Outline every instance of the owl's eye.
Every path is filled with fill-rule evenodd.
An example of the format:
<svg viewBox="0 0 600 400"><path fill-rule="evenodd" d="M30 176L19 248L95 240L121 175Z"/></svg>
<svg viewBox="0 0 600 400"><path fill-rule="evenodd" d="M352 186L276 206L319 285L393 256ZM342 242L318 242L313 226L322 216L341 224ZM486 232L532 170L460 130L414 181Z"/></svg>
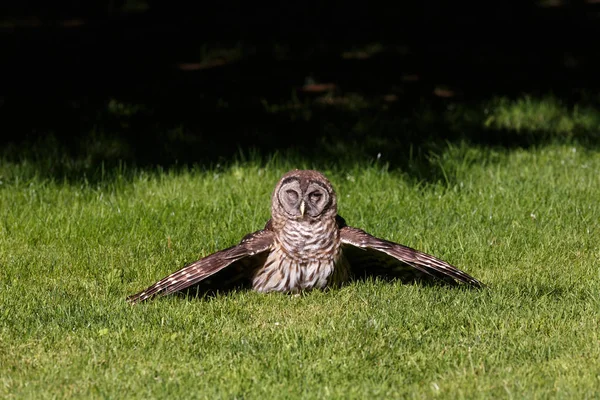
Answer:
<svg viewBox="0 0 600 400"><path fill-rule="evenodd" d="M310 202L315 203L317 203L322 199L323 195L322 193L316 191L309 194L309 198Z"/></svg>
<svg viewBox="0 0 600 400"><path fill-rule="evenodd" d="M297 202L299 196L297 192L294 190L290 189L286 191L286 195L288 200L293 203Z"/></svg>

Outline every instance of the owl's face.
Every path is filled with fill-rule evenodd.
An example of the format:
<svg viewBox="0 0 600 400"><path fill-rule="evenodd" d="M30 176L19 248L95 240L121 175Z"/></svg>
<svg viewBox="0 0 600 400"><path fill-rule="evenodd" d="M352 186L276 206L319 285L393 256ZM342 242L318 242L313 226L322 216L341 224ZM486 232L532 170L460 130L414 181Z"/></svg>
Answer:
<svg viewBox="0 0 600 400"><path fill-rule="evenodd" d="M282 177L275 189L272 200L272 209L273 213L282 214L291 219L301 220L308 219L314 220L332 214L334 217L337 213L337 209L335 192L327 178L317 171L307 170L295 170L289 172Z"/></svg>

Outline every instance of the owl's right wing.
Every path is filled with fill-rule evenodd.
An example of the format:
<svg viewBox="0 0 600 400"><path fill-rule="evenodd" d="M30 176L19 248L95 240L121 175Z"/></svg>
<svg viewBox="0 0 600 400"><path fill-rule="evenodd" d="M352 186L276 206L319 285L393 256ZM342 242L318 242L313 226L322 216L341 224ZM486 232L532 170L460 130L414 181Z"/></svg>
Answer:
<svg viewBox="0 0 600 400"><path fill-rule="evenodd" d="M127 298L128 301L133 304L144 301L156 295L166 295L189 287L213 275L227 267L237 262L266 252L270 250L273 243L274 235L270 228L269 223L265 229L246 235L238 245L214 253L186 266L171 274L142 291Z"/></svg>

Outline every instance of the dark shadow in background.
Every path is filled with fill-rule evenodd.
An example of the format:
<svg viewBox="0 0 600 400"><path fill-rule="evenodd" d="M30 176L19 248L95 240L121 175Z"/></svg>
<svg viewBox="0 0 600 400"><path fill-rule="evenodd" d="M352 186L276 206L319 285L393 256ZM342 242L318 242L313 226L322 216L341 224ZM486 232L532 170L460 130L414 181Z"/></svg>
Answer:
<svg viewBox="0 0 600 400"><path fill-rule="evenodd" d="M261 155L290 151L309 161L327 162L375 159L381 153L383 160L421 179L439 179L426 157L456 141L507 148L535 145L556 139L546 135L482 129L482 114L453 125L441 115L450 108L478 105L492 97L553 94L567 105L577 103L597 108L600 85L600 1L558 1L474 2L410 1L392 6L373 3L302 2L274 4L250 2L197 2L156 0L138 1L105 1L10 2L0 7L3 16L0 31L1 62L0 67L0 144L7 159L51 159L38 167L42 176L77 178L96 170L102 163L107 169L122 161L137 166L196 164L205 167L230 160L234 155L254 149ZM592 131L577 138L588 146L598 146L598 135Z"/></svg>

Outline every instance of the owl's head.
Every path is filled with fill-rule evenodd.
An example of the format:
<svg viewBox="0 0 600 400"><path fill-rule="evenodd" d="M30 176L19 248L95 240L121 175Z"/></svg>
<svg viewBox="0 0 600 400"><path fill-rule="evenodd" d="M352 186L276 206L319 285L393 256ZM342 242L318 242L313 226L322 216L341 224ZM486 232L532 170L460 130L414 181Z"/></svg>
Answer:
<svg viewBox="0 0 600 400"><path fill-rule="evenodd" d="M306 219L314 220L322 218L333 217L337 216L337 204L335 192L330 182L324 175L317 171L311 170L293 170L286 173L280 180L275 188L272 198L272 210L273 216L281 215L289 219L295 219L299 220Z"/></svg>

